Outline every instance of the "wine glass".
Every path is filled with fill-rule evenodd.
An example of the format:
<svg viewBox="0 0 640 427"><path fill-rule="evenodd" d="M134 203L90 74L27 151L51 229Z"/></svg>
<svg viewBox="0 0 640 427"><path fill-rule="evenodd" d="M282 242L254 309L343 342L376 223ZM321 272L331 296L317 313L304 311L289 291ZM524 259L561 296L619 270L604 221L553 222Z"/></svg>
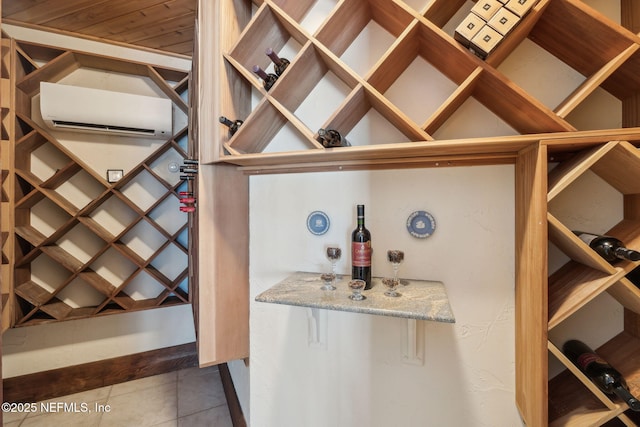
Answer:
<svg viewBox="0 0 640 427"><path fill-rule="evenodd" d="M352 295L349 295L349 298L355 301L365 300L365 297L361 293L367 283L363 280L359 279L349 280L348 286L353 291Z"/></svg>
<svg viewBox="0 0 640 427"><path fill-rule="evenodd" d="M322 285L321 290L334 290L337 288L333 285L335 278L335 274L331 273L325 273L320 276L320 277L323 282L323 287Z"/></svg>
<svg viewBox="0 0 640 427"><path fill-rule="evenodd" d="M335 281L337 278L336 265L341 256L342 250L338 247L327 247L326 252L327 257L331 263L331 267L333 279L332 289L336 289L335 286Z"/></svg>
<svg viewBox="0 0 640 427"><path fill-rule="evenodd" d="M335 276L336 272L336 266L337 262L341 257L341 249L338 247L327 247L326 251L326 255L329 260L331 263L332 268L332 272Z"/></svg>
<svg viewBox="0 0 640 427"><path fill-rule="evenodd" d="M404 259L404 252L400 250L388 250L387 255L388 261L392 264L393 270L393 279L399 282L398 275L398 270L400 265Z"/></svg>
<svg viewBox="0 0 640 427"><path fill-rule="evenodd" d="M385 295L391 297L399 297L401 294L396 291L396 289L400 283L399 279L395 278L384 278L383 277L382 282L388 289L388 290L384 292Z"/></svg>

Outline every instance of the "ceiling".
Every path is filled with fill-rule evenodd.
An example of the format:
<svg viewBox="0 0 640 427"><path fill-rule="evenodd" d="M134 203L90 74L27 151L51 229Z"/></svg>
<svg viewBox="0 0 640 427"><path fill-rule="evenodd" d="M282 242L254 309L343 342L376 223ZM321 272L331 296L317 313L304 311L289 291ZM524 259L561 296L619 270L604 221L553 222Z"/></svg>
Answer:
<svg viewBox="0 0 640 427"><path fill-rule="evenodd" d="M2 0L2 23L24 26L97 40L153 49L192 57L197 0Z"/></svg>

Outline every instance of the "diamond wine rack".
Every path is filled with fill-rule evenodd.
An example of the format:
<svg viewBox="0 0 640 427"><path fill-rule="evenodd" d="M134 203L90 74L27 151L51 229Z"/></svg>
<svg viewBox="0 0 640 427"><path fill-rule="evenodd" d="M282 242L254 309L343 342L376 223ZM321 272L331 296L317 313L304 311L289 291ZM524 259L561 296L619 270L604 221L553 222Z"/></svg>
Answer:
<svg viewBox="0 0 640 427"><path fill-rule="evenodd" d="M39 95L40 81L57 82L79 69L116 73L148 79L165 96L173 101L175 111L187 116L189 108L184 99L189 89L189 73L135 62L2 38L2 281L3 327L29 325L189 303L188 248L187 216L181 213L178 221L166 212L177 212L179 208L178 192L186 186L176 175L166 173L167 158L182 160L189 156L188 127L177 129L172 137L162 142L117 182L110 183L104 173L95 170L80 156L72 152L47 129L38 124L39 111L32 109L32 100Z"/></svg>

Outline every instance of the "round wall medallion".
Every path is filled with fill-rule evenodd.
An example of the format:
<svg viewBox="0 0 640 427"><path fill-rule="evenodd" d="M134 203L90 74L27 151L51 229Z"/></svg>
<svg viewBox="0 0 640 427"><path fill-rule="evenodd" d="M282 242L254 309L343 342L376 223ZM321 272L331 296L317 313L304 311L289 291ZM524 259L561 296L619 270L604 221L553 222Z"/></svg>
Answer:
<svg viewBox="0 0 640 427"><path fill-rule="evenodd" d="M307 218L307 227L310 232L315 235L321 235L325 234L328 230L330 225L330 220L326 213L319 211L311 212Z"/></svg>
<svg viewBox="0 0 640 427"><path fill-rule="evenodd" d="M435 220L433 216L429 213L425 211L415 211L408 217L406 225L408 230L411 235L417 238L426 238L432 235L435 230L436 226Z"/></svg>

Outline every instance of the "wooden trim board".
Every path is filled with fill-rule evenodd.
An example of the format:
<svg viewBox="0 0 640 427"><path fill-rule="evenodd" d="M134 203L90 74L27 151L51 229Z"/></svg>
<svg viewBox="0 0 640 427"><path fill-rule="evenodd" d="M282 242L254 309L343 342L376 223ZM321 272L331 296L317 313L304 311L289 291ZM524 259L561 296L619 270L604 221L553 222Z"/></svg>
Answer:
<svg viewBox="0 0 640 427"><path fill-rule="evenodd" d="M3 379L4 401L11 402L36 402L80 392L186 368L198 366L195 342L181 345L139 353L93 362L9 378Z"/></svg>

